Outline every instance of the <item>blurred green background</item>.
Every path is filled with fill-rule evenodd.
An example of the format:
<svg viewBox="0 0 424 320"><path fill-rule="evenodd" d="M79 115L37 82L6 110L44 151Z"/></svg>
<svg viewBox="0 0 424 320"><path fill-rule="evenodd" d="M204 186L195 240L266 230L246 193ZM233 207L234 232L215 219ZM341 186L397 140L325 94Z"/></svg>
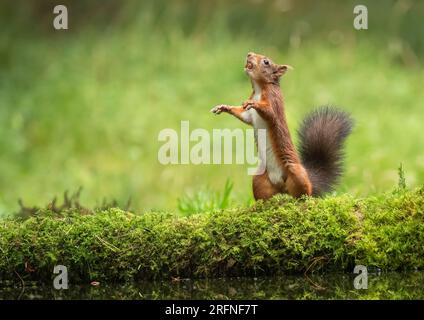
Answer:
<svg viewBox="0 0 424 320"><path fill-rule="evenodd" d="M180 120L190 120L190 128L247 128L229 115L213 116L208 110L218 103L238 104L250 94L250 84L242 69L247 51L264 53L280 63L286 63L295 67L282 80L290 129L295 130L304 115L320 104L335 104L350 112L356 120L356 127L347 144L346 173L336 192L363 196L391 189L396 184L399 162L404 164L408 186L422 184L424 176L423 102L424 2L408 0L386 1L301 1L297 0L249 1L109 1L1 1L0 8L0 214L17 211L17 198L23 198L27 204L41 205L63 192L83 186L82 201L91 205L98 203L105 197L124 202L131 196L133 209L138 211L152 209L176 210L178 197L201 190L221 190L229 177L233 182L232 205L251 202L251 177L246 175L247 165L160 165L156 154L162 143L156 138L162 128L180 129ZM53 29L53 6L64 3L69 9L69 30L59 31ZM353 6L365 4L369 11L369 30L356 31L353 27Z"/></svg>

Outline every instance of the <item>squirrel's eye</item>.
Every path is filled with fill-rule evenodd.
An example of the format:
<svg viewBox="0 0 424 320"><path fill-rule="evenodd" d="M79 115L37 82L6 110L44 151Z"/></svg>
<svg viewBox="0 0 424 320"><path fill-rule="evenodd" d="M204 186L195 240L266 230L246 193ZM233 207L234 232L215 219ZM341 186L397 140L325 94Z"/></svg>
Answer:
<svg viewBox="0 0 424 320"><path fill-rule="evenodd" d="M267 60L263 60L263 63L268 66L269 65L269 61Z"/></svg>

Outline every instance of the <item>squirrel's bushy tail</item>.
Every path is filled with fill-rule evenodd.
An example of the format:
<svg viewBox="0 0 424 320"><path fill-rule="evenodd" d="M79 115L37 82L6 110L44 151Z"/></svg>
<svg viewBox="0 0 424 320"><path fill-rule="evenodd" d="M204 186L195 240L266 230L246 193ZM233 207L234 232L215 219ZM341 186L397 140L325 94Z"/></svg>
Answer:
<svg viewBox="0 0 424 320"><path fill-rule="evenodd" d="M332 190L342 173L343 167L342 161L344 156L343 145L345 140L352 130L353 122L349 114L332 107L320 107L305 117L298 131L299 139L299 151L303 165L307 171L312 184L313 192L313 196L318 196L324 193Z"/></svg>

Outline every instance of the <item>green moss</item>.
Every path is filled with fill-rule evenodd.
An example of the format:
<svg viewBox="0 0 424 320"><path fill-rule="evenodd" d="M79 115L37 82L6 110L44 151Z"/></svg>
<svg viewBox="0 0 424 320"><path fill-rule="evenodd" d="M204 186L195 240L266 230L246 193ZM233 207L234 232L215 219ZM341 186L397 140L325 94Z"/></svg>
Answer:
<svg viewBox="0 0 424 320"><path fill-rule="evenodd" d="M82 214L75 210L59 214L43 210L27 220L9 219L0 221L0 274L3 279L15 277L17 273L26 279L50 281L53 277L53 266L59 264L67 265L72 282L92 280L106 280L110 281L170 277L199 277L273 275L324 270L352 270L355 263L379 267L386 270L424 269L424 187L413 191L401 190L376 197L356 199L347 195L320 199L313 198L293 199L287 196L278 196L267 202L259 202L249 208L236 208L184 217L168 213L149 212L138 215L116 209L111 209L91 214Z"/></svg>

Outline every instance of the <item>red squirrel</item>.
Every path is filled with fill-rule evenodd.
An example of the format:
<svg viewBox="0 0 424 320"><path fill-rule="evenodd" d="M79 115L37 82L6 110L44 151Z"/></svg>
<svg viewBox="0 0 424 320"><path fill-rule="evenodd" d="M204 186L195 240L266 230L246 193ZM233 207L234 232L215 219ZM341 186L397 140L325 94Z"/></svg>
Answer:
<svg viewBox="0 0 424 320"><path fill-rule="evenodd" d="M351 131L353 123L349 115L344 112L331 107L321 107L311 113L304 119L298 132L300 144L297 152L291 137L286 120L284 101L280 88L280 78L292 67L275 63L266 56L250 52L246 57L245 71L251 80L253 91L249 99L240 106L218 105L210 111L216 114L224 112L231 114L255 129L266 129L266 169L264 173L253 176L253 194L255 199L268 199L279 193L287 193L294 197L299 197L303 195L314 196L319 196L333 189L342 173L343 147L344 142Z"/></svg>

